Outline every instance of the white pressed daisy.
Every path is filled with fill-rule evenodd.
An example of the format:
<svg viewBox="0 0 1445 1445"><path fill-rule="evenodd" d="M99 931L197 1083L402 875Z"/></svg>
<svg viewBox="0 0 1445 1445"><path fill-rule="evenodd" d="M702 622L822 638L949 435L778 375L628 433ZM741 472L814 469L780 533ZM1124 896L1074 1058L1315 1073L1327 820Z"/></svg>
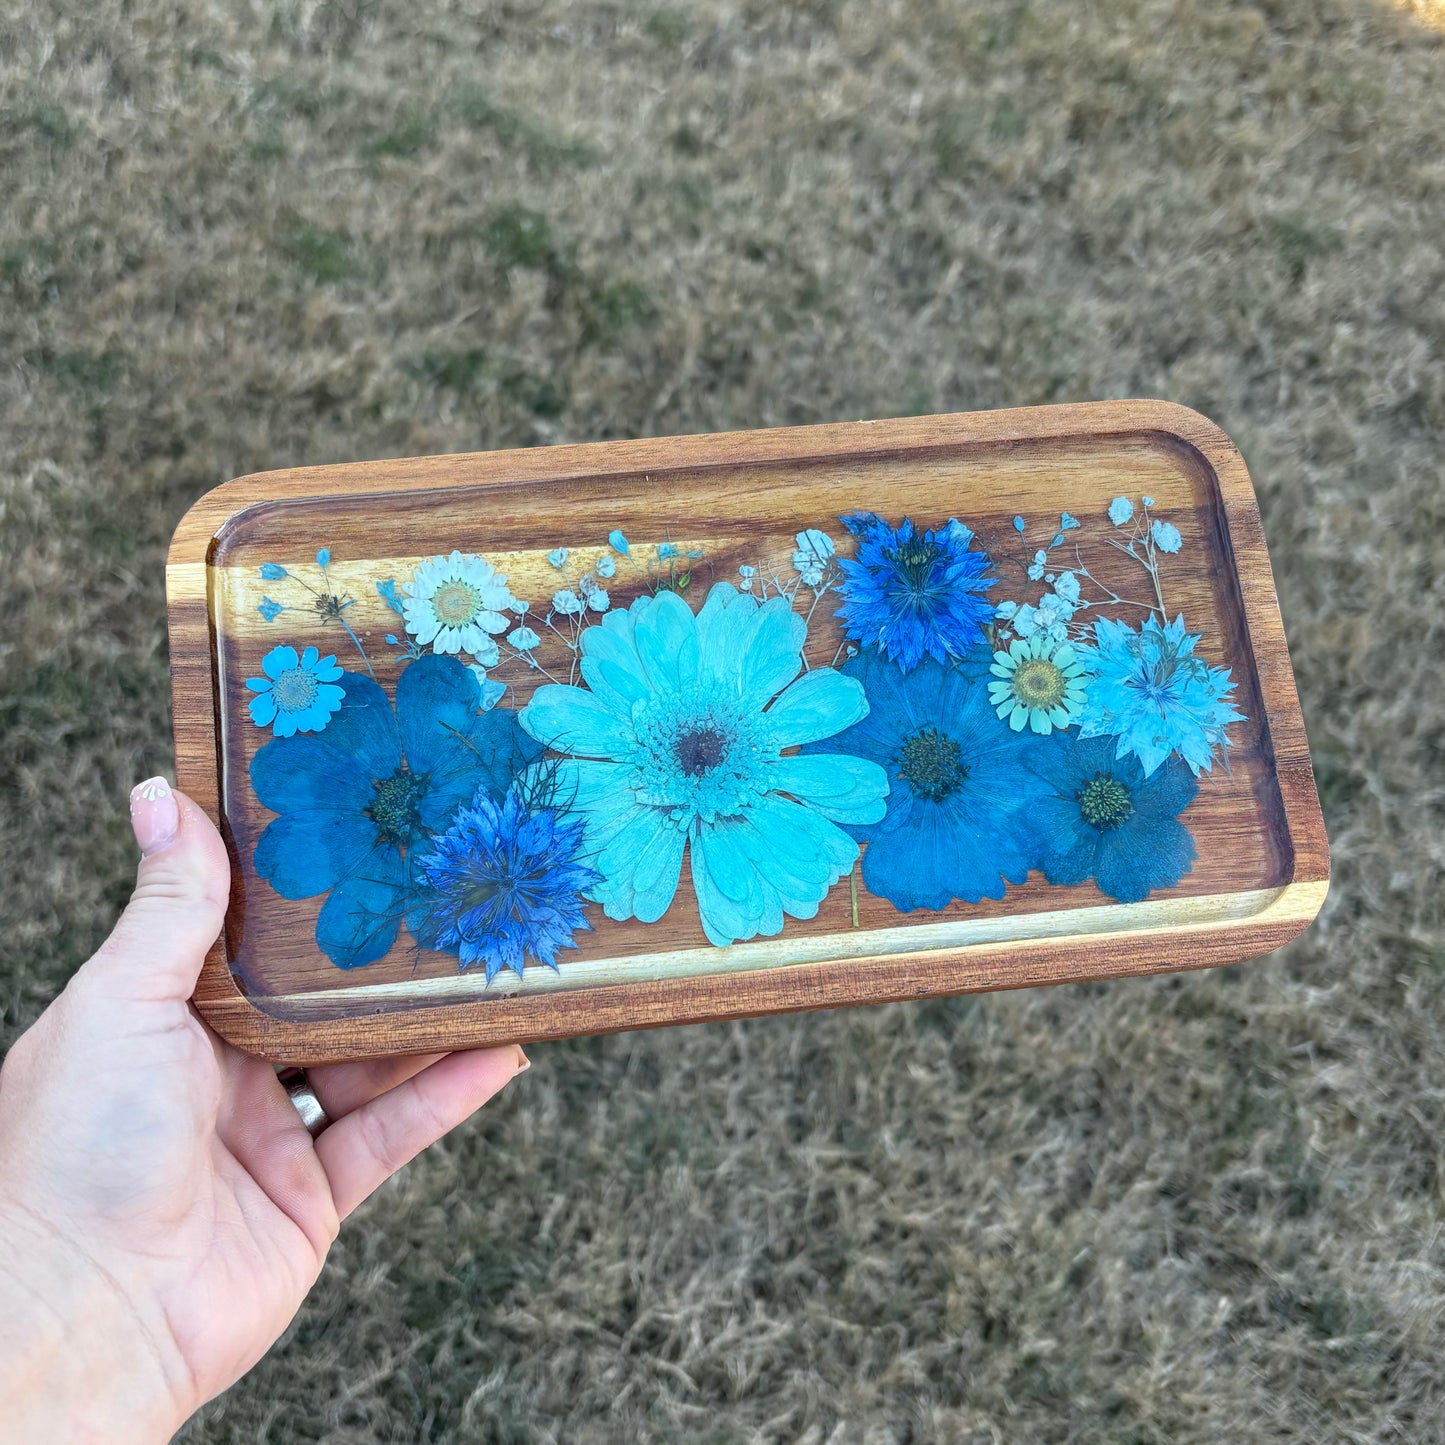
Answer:
<svg viewBox="0 0 1445 1445"><path fill-rule="evenodd" d="M402 607L406 629L422 646L431 645L438 654L469 653L485 665L493 665L498 656L493 634L504 632L511 624L505 614L514 603L506 578L481 557L453 550L449 557L436 556L422 563L402 591L406 594Z"/></svg>
<svg viewBox="0 0 1445 1445"><path fill-rule="evenodd" d="M1026 724L1036 733L1048 734L1055 728L1065 728L1076 722L1084 707L1087 685L1084 666L1071 645L1057 642L1040 631L1026 640L1015 640L1006 651L996 651L990 670L995 680L989 683L988 697L1000 718L1007 718L1013 731L1021 731Z"/></svg>

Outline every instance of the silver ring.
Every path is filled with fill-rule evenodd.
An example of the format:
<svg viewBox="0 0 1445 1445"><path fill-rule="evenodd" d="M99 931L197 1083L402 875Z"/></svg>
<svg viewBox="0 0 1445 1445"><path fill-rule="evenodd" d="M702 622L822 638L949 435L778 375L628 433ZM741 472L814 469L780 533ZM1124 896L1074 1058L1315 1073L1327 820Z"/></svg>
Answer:
<svg viewBox="0 0 1445 1445"><path fill-rule="evenodd" d="M287 1068L278 1073L278 1080L282 1085L308 1133L315 1139L332 1122L311 1085L304 1069L298 1068Z"/></svg>

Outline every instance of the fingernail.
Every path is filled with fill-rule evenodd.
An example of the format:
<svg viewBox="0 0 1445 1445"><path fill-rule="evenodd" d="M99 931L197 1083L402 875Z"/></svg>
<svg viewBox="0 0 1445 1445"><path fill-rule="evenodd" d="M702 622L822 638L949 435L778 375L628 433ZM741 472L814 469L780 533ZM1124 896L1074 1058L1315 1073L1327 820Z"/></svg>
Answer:
<svg viewBox="0 0 1445 1445"><path fill-rule="evenodd" d="M142 855L147 856L165 847L175 838L179 827L179 810L175 796L165 778L156 776L135 786L130 794L130 812L133 831Z"/></svg>
<svg viewBox="0 0 1445 1445"><path fill-rule="evenodd" d="M516 1046L517 1062L513 1077L515 1077L530 1068L530 1061L520 1046Z"/></svg>

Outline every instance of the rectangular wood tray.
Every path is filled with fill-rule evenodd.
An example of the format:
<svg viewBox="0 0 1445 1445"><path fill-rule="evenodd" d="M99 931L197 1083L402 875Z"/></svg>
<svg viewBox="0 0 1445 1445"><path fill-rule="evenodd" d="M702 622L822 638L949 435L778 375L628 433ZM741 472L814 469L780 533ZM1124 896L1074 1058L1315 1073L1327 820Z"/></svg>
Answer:
<svg viewBox="0 0 1445 1445"><path fill-rule="evenodd" d="M202 1015L241 1049L298 1063L515 1042L766 1013L1215 966L1253 957L1287 942L1318 914L1328 885L1328 851L1255 496L1240 453L1212 422L1172 403L1132 401L315 467L243 477L212 490L179 523L166 566L178 784L219 821L232 856L233 903L195 994ZM872 722L919 712L904 742L843 745L806 765L791 762L795 737L760 733L792 673L764 681L740 663L755 709L711 730L668 713L682 706L665 687L632 705L672 738L668 779L603 763L568 730L597 699L536 688L604 685L578 665L667 622L664 668L708 668L734 638L762 636L804 638L798 662L834 733L851 697L867 694ZM1124 623L1083 674L1091 697L1113 699L1095 675L1111 656L1116 685L1159 601L1199 639L1192 700L1197 794L1181 757L1189 722L1127 754L1116 788L1101 771L1066 787L1056 770L1083 757L1077 690L1048 738L1017 705L1020 661L1064 662L1075 645L1104 642L1095 622ZM476 883L483 843L505 827L503 791L513 776L519 817L550 817L552 902L586 916L549 968L530 950L519 977L497 936L462 918L439 861L445 832ZM1084 838L1096 882L1048 882L1037 858L995 896L919 908L907 860L973 878L979 848L1016 873L1029 838L1066 874L1065 843ZM990 741L1021 779L1018 796L987 802L984 760L971 769L923 695L979 700L990 686ZM417 732L423 693L428 726L462 739L454 785L384 761L342 768L336 750L389 728L393 703L415 756L450 777ZM769 788L757 778L819 779L817 797L781 782L763 804L659 798L655 790L710 780L720 751L747 745L774 759L727 786ZM595 879L611 913L658 911L638 857L681 848L691 838L674 897L656 921L609 917L578 880ZM957 591L899 604L919 560L954 567ZM1159 809L1165 780L1179 821L1130 832L1119 819ZM640 845L601 846L608 818L641 820ZM1183 825L1197 856L1173 886L1163 876ZM485 774L494 810L459 814L452 804ZM1121 875L1157 884L1141 901L1118 901ZM526 745L503 773L494 744L503 734ZM530 600L528 612L489 613L499 597ZM865 836L861 865L845 868L850 833ZM519 949L539 915L517 905ZM720 947L715 935L756 925L763 931ZM714 867L695 885L690 868L700 848ZM734 829L753 818L751 865ZM826 816L845 771L853 793ZM622 802L597 790L628 778ZM704 932L696 888L711 898ZM484 686L502 701L481 713Z"/></svg>

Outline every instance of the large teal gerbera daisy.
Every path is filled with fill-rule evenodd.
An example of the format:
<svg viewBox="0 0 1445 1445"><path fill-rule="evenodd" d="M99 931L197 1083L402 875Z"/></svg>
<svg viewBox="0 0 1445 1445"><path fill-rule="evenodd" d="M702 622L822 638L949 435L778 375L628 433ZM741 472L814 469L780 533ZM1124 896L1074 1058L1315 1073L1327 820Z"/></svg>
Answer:
<svg viewBox="0 0 1445 1445"><path fill-rule="evenodd" d="M589 687L546 685L537 690L519 718L532 737L569 756L556 765L555 794L586 818L589 862L603 880L591 892L611 918L656 922L675 898L686 846L703 930L716 946L781 931L784 915L811 919L828 890L855 864L859 846L837 825L874 823L884 815L887 778L882 767L865 759L839 755L783 756L784 749L828 738L867 715L863 686L827 666L799 675L806 625L784 597L762 603L719 582L696 616L673 591L641 598L582 633L581 673Z"/></svg>

